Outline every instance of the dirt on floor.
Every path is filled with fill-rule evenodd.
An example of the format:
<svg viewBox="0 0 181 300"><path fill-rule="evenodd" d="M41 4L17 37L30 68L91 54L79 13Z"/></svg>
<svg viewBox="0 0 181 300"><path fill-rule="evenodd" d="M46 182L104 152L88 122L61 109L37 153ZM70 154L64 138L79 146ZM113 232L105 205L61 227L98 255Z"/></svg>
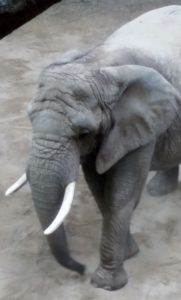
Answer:
<svg viewBox="0 0 181 300"><path fill-rule="evenodd" d="M27 105L34 93L38 76L42 68L51 62L58 59L63 52L73 48L88 49L99 43L122 24L148 10L165 5L179 3L180 1L146 0L97 0L87 1L65 0L55 5L39 16L0 41L0 173L0 300L36 300L47 299L56 300L60 299L73 300L106 300L110 299L137 300L181 300L181 245L180 241L181 233L181 184L176 191L165 197L152 198L144 191L143 196L132 221L132 230L140 248L140 254L125 263L129 278L129 284L121 290L112 293L93 288L90 284L90 278L99 263L99 247L101 231L101 216L87 187L82 175L80 176L73 208L66 222L66 227L73 256L87 265L86 274L82 277L59 266L51 255L42 232L32 204L30 190L28 185L8 199L4 197L4 190L24 172L31 135L31 130L26 114Z"/></svg>

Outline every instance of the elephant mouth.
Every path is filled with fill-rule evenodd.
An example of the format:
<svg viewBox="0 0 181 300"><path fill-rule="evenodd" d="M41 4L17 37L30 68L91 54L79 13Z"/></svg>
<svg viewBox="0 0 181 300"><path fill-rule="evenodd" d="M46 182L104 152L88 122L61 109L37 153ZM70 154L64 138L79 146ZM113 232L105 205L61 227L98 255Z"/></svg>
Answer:
<svg viewBox="0 0 181 300"><path fill-rule="evenodd" d="M66 186L62 203L58 212L56 216L50 225L44 230L44 234L47 235L49 235L53 233L63 222L70 211L72 205L75 189L76 183L75 181L70 183ZM24 185L27 183L27 177L25 172L13 185L9 187L5 193L6 196L8 196L12 194L22 187Z"/></svg>

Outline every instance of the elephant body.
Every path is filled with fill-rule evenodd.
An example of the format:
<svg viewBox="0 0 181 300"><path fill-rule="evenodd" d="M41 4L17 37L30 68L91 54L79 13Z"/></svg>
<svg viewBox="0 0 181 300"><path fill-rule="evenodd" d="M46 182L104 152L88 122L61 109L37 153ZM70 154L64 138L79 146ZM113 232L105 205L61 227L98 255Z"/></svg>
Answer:
<svg viewBox="0 0 181 300"><path fill-rule="evenodd" d="M110 36L105 42L86 53L76 51L68 52L60 61L56 62L45 68L40 77L37 92L28 109L33 131L32 144L27 167L27 177L30 184L35 205L43 230L52 222L61 204L66 185L78 178L79 166L81 162L86 180L92 192L103 217L102 236L100 250L101 258L99 267L91 279L94 286L110 290L118 289L126 284L127 278L123 265L123 261L137 253L138 249L135 241L130 232L130 220L133 212L139 201L149 170L159 170L148 186L151 195L167 193L176 188L178 179L178 166L181 160L181 80L181 6L167 6L147 13L122 27ZM83 273L84 269L82 265L74 261L69 253L63 225L51 235L47 237L52 251L56 259L67 268Z"/></svg>
<svg viewBox="0 0 181 300"><path fill-rule="evenodd" d="M94 64L101 66L135 65L140 65L153 68L161 74L181 93L181 35L180 31L181 25L181 6L169 6L148 12L123 26L111 35L105 42L105 43L92 51L86 56L81 59L83 63ZM172 125L167 132L162 135L157 142L151 166L151 170L164 170L178 165L181 160L181 133L181 118L179 113Z"/></svg>
<svg viewBox="0 0 181 300"><path fill-rule="evenodd" d="M126 24L116 31L101 45L92 50L85 58L83 58L84 63L93 63L98 64L101 66L113 66L133 64L134 65L141 65L154 68L162 74L181 92L181 84L179 78L181 71L181 66L179 63L180 58L181 38L180 32L181 20L181 6L168 6L148 12Z"/></svg>

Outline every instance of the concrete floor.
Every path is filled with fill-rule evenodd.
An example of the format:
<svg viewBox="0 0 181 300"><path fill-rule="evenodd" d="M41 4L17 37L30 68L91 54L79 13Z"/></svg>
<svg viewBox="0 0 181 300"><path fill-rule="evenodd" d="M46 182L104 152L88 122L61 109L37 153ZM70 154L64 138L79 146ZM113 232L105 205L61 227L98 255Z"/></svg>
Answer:
<svg viewBox="0 0 181 300"><path fill-rule="evenodd" d="M140 246L141 251L138 256L125 263L129 276L129 284L121 290L112 293L93 288L89 283L91 274L98 265L99 257L98 251L100 238L101 218L98 211L82 177L80 179L73 208L67 222L67 228L70 246L74 256L87 265L87 271L85 276L81 277L58 266L50 254L49 250L41 231L31 200L30 190L27 186L10 198L4 198L4 191L15 179L23 173L26 162L31 132L26 115L27 104L34 92L38 75L41 69L49 63L58 59L61 53L68 49L75 48L85 49L94 46L122 24L143 12L163 5L180 3L180 1L149 0L96 0L88 1L64 0L0 41L0 125L0 168L1 172L0 191L0 300L35 300L48 299L55 300L62 299L91 300L95 299L152 300L181 300L181 245L180 241L181 233L181 184L177 191L165 197L155 198L149 197L145 191L140 204L133 218L132 227L133 232Z"/></svg>

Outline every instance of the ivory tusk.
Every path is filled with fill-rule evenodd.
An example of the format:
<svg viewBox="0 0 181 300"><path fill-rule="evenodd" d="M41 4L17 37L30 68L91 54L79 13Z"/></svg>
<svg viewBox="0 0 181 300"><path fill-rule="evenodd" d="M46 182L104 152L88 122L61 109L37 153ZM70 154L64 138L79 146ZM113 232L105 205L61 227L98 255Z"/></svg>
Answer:
<svg viewBox="0 0 181 300"><path fill-rule="evenodd" d="M65 192L62 204L59 211L57 215L53 221L49 226L44 232L45 235L48 235L52 233L61 225L68 214L70 210L73 200L74 193L75 189L75 182L71 182L73 183L68 184L65 190Z"/></svg>
<svg viewBox="0 0 181 300"><path fill-rule="evenodd" d="M27 177L25 172L13 185L9 187L5 193L5 196L9 196L10 195L19 189L24 185L27 183Z"/></svg>

